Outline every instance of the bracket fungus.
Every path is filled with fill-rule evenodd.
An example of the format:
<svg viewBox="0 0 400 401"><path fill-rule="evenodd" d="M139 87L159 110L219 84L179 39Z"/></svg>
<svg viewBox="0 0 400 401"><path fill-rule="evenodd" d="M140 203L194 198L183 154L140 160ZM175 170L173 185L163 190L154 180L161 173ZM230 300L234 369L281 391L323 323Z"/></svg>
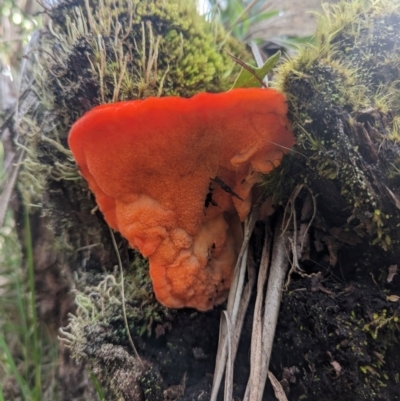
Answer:
<svg viewBox="0 0 400 401"><path fill-rule="evenodd" d="M288 153L295 142L286 116L287 108L284 95L272 89L237 89L217 94L201 93L189 99L176 97L152 98L101 105L88 112L73 125L69 135L69 145L82 174L87 181L108 224L128 239L130 245L149 258L151 278L156 297L163 305L174 308L191 307L204 311L224 301L229 289L242 236L241 224L251 208L251 188L266 174L279 165L284 154Z"/></svg>

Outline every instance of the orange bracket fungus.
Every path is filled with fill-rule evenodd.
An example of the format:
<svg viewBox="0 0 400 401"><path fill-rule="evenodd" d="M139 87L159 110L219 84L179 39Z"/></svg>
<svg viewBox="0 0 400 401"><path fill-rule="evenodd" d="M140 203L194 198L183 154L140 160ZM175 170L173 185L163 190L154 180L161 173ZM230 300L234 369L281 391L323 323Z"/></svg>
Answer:
<svg viewBox="0 0 400 401"><path fill-rule="evenodd" d="M286 115L287 109L284 95L272 89L236 89L231 91L217 94L201 93L189 99L175 97L153 98L101 105L88 112L74 124L69 135L69 145L82 174L87 181L108 224L127 238L130 244L149 259L150 274L157 299L168 308L192 307L204 311L225 300L230 286L242 234L241 224L251 208L251 190L254 184L261 181L261 176L278 166L282 158L295 143Z"/></svg>

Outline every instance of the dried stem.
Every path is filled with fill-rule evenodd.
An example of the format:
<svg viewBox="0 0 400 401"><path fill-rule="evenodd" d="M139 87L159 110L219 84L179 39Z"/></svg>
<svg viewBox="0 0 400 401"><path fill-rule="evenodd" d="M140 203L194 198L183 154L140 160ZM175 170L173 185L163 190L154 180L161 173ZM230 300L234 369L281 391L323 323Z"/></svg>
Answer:
<svg viewBox="0 0 400 401"><path fill-rule="evenodd" d="M268 375L268 369L281 301L281 296L284 282L289 266L286 249L287 235L282 228L283 213L280 213L274 227L274 235L272 239L267 232L263 250L257 285L257 295L254 314L252 339L251 344L251 370L244 401L261 401ZM255 279L255 268L248 260L249 239L257 216L257 209L254 209L250 217L246 220L245 237L239 257L231 290L229 296L227 309L221 318L220 337L213 386L210 401L216 401L224 370L225 372L224 401L231 401L233 394L233 368L238 344L243 323ZM248 282L244 290L244 280L247 265L248 271ZM270 268L269 278L267 272Z"/></svg>
<svg viewBox="0 0 400 401"><path fill-rule="evenodd" d="M229 293L227 310L221 319L220 332L220 336L215 368L213 384L210 401L216 401L222 379L225 369L227 370L225 382L225 401L232 401L233 373L233 366L237 348L238 340L243 323L245 312L250 298L251 288L248 289L243 297L243 291L248 255L250 237L253 230L258 213L258 207L254 207L245 222L244 237L241 250L237 261L232 285Z"/></svg>
<svg viewBox="0 0 400 401"><path fill-rule="evenodd" d="M245 394L244 401L262 401L263 394L268 373L268 369L279 312L281 301L281 296L285 278L288 271L289 264L287 259L286 250L287 237L282 231L282 216L280 216L275 224L270 271L265 298L265 302L263 306L262 303L265 280L267 274L269 254L271 239L267 238L264 246L262 259L259 276L257 297L254 316L251 349L251 372ZM264 309L264 316L261 323L261 310Z"/></svg>

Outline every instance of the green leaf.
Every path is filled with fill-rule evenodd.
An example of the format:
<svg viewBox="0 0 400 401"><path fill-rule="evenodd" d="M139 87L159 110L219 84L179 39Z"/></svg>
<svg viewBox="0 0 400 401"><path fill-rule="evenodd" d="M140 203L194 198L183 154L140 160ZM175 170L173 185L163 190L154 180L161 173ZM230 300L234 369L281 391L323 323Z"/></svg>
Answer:
<svg viewBox="0 0 400 401"><path fill-rule="evenodd" d="M266 12L254 15L248 18L249 25L250 24L255 24L263 21L268 20L277 16L279 16L280 11L278 10L274 10L272 11Z"/></svg>
<svg viewBox="0 0 400 401"><path fill-rule="evenodd" d="M252 66L247 64L248 69L242 67L242 68L232 88L230 89L241 88L245 88L260 87L261 85L260 81L262 81L265 77L272 69L275 65L279 59L281 55L281 51L279 51L269 58L262 67L258 68Z"/></svg>

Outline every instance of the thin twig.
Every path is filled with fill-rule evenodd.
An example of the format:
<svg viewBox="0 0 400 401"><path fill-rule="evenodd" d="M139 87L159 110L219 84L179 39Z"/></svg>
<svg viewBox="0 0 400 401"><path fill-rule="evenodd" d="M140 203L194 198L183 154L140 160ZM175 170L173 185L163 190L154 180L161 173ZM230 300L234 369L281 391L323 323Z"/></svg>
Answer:
<svg viewBox="0 0 400 401"><path fill-rule="evenodd" d="M284 234L287 231L291 222L293 222L293 234L290 240L291 244L292 256L291 267L286 281L285 288L287 288L289 284L292 273L295 271L301 274L301 270L299 265L299 261L298 252L300 256L304 246L304 242L308 232L316 216L317 210L316 199L312 191L308 187L303 184L299 184L294 190L285 208L283 222L286 220L285 226L282 222L282 229ZM296 216L295 202L297 198L301 192L304 188L308 190L312 199L313 205L313 214L303 234L300 244L299 251L297 247L298 245L297 214ZM290 210L289 217L286 217L289 208Z"/></svg>

